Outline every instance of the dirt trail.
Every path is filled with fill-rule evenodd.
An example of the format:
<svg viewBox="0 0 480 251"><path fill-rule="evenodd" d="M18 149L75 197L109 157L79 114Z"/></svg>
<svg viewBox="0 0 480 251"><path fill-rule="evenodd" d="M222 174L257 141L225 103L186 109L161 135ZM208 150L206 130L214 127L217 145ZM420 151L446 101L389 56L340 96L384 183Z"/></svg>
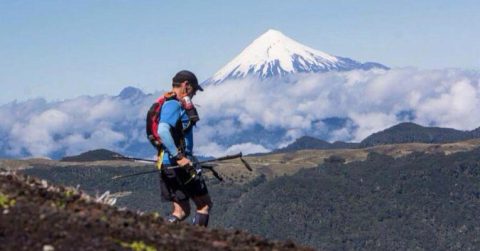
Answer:
<svg viewBox="0 0 480 251"><path fill-rule="evenodd" d="M82 191L71 188L51 185L44 181L31 177L2 172L0 178L0 250L143 250L148 251L175 250L309 250L313 249L302 247L290 242L272 241L240 231L230 231L189 226L183 223L175 225L167 224L160 216L153 214L144 215L128 210L124 210L99 202Z"/></svg>

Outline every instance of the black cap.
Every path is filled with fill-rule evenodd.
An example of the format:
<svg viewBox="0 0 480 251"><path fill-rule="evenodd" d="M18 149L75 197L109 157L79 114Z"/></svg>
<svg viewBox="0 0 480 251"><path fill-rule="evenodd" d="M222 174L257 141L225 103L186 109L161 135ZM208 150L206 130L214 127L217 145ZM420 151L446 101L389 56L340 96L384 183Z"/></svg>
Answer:
<svg viewBox="0 0 480 251"><path fill-rule="evenodd" d="M192 85L195 89L202 91L203 91L203 89L198 83L198 81L194 73L191 72L187 70L183 70L179 72L173 77L173 82L181 83L185 81L189 81L187 82Z"/></svg>

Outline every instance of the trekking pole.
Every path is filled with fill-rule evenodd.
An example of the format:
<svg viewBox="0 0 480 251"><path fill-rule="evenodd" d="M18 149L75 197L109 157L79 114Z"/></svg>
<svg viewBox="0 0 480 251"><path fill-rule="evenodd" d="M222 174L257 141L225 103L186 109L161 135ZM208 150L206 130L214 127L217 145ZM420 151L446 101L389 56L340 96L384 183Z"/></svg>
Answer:
<svg viewBox="0 0 480 251"><path fill-rule="evenodd" d="M239 153L234 155L229 155L217 158L206 160L200 161L193 164L199 165L212 162L228 160L238 158L240 158L245 167L250 171L252 171L252 169L250 165L242 158L242 152ZM130 177L140 175L157 172L160 170L151 170L153 171L148 171L135 173L127 175L121 176L116 176L111 179L117 179ZM156 161L154 160L143 159L137 158L133 158L121 156L120 158L125 159L127 159L137 161L143 161L151 163L156 163ZM179 168L182 166L178 165L174 165L176 166L165 167L165 169L169 170Z"/></svg>
<svg viewBox="0 0 480 251"><path fill-rule="evenodd" d="M115 155L111 157L121 160L128 160L136 162L145 163L154 163L158 162L156 160L148 159L138 158L122 156L123 155Z"/></svg>
<svg viewBox="0 0 480 251"><path fill-rule="evenodd" d="M243 161L242 162L244 161L242 157L242 152L239 153L234 155L229 155L221 157L208 160L205 160L197 162L196 164L200 164L217 161L230 160L228 159L242 158ZM131 157L128 157L120 155L114 155L113 158L126 160L130 160L135 162L139 162L144 163L142 162L153 163L157 163L157 160L147 159ZM178 166L172 166L167 169L174 169L180 167ZM252 169L248 167L247 167L250 171ZM248 163L247 164L249 167Z"/></svg>

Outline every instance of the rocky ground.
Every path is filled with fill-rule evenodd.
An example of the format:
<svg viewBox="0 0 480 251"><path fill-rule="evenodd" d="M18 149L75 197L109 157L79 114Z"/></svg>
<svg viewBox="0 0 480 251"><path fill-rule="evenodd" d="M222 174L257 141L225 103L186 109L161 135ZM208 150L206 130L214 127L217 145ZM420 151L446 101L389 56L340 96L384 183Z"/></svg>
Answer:
<svg viewBox="0 0 480 251"><path fill-rule="evenodd" d="M294 250L314 250L288 242L272 241L240 231L229 231L190 226L182 223L174 225L168 224L157 214L143 214L109 205L108 197L100 198L92 198L80 190L70 187L54 186L43 180L10 172L3 171L0 176L0 250L7 250L134 250L156 251L165 250Z"/></svg>

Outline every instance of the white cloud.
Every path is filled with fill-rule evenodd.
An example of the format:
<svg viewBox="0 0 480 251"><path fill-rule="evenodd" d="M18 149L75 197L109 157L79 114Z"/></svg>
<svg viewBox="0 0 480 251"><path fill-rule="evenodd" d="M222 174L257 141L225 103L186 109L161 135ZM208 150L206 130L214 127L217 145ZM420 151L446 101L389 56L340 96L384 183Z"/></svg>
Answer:
<svg viewBox="0 0 480 251"><path fill-rule="evenodd" d="M141 104L133 104L127 100L102 95L93 97L84 96L69 100L49 103L41 99L31 100L20 103L14 102L0 107L0 115L6 116L0 124L0 134L2 138L2 151L12 156L49 156L56 152L65 152L69 154L77 154L87 150L99 148L106 148L114 150L121 150L125 148L125 142L132 138L137 142L139 127L144 128L144 112L152 102L151 98L146 98Z"/></svg>
<svg viewBox="0 0 480 251"><path fill-rule="evenodd" d="M227 147L220 145L214 142L211 142L204 145L201 145L195 153L199 155L206 156L220 157L220 156L236 154L241 152L245 155L255 153L264 153L272 151L267 149L263 146L259 144L255 144L250 142L245 143L237 144Z"/></svg>
<svg viewBox="0 0 480 251"><path fill-rule="evenodd" d="M255 153L263 153L268 152L271 150L267 149L261 145L248 142L249 143L244 143L233 145L227 148L225 152L227 153L225 154L235 154L241 152L245 155Z"/></svg>
<svg viewBox="0 0 480 251"><path fill-rule="evenodd" d="M226 148L221 146L218 144L214 142L207 142L209 143L201 144L199 148L198 146L196 152L197 155L206 156L214 156L214 157L223 155L225 152Z"/></svg>
<svg viewBox="0 0 480 251"><path fill-rule="evenodd" d="M198 154L216 156L239 151L246 153L261 152L291 143L297 138L304 135L323 137L330 141L341 140L360 141L372 133L379 131L403 121L397 114L406 110L415 116L413 122L426 126L431 125L466 130L476 129L480 124L480 73L456 69L432 70L420 70L412 68L396 68L388 71L381 70L337 72L291 76L289 83L274 79L261 81L251 78L240 80L228 81L216 86L209 86L195 98L201 119L195 131L195 149ZM50 155L59 151L75 154L88 150L101 147L122 151L141 142L146 143L144 133L144 121L146 112L159 93L134 102L104 95L92 97L85 96L58 102L47 102L42 99L14 102L0 106L0 134L1 138L0 151L19 156L25 155L40 156ZM330 117L350 118L345 127L330 129L321 120ZM266 136L251 132L259 126L276 135L270 136L270 142L265 142ZM236 138L234 142L226 143L218 139ZM138 152L142 155L151 154Z"/></svg>
<svg viewBox="0 0 480 251"><path fill-rule="evenodd" d="M476 129L480 124L480 79L478 73L455 69L433 70L420 70L412 68L397 68L387 71L382 70L339 72L332 72L321 74L301 74L293 78L289 84L274 79L261 81L253 79L227 81L218 86L209 86L198 96L197 101L202 104L201 115L207 120L225 117L236 117L241 121L246 118L245 124L251 125L256 123L270 130L281 127L288 133L278 136L278 144L283 145L302 135L323 135L325 128L313 126L317 121L331 117L349 117L353 123L344 128L337 129L327 135L329 141L346 140L360 141L369 135L404 121L404 118L397 117L397 113L408 111L415 116L413 122L426 126L431 125L467 130ZM216 139L208 137L205 142Z"/></svg>
<svg viewBox="0 0 480 251"><path fill-rule="evenodd" d="M112 149L118 149L116 144L125 140L124 134L112 130L107 128L100 128L92 132L91 136L87 138L79 134L69 135L60 142L67 147L67 155L71 155L75 154L89 150L101 148Z"/></svg>
<svg viewBox="0 0 480 251"><path fill-rule="evenodd" d="M357 114L359 113L352 112L349 117L351 118L358 127L358 129L354 131L354 137L353 141L358 142L362 140L372 134L379 131L392 126L398 123L395 114L390 114L378 112L374 112L362 114Z"/></svg>
<svg viewBox="0 0 480 251"><path fill-rule="evenodd" d="M453 84L445 91L436 97L427 98L424 103L419 105L417 110L422 122L437 121L437 123L447 127L451 127L461 129L469 129L478 125L480 114L479 106L480 104L479 96L477 91L470 81L465 79L465 80L460 81Z"/></svg>

